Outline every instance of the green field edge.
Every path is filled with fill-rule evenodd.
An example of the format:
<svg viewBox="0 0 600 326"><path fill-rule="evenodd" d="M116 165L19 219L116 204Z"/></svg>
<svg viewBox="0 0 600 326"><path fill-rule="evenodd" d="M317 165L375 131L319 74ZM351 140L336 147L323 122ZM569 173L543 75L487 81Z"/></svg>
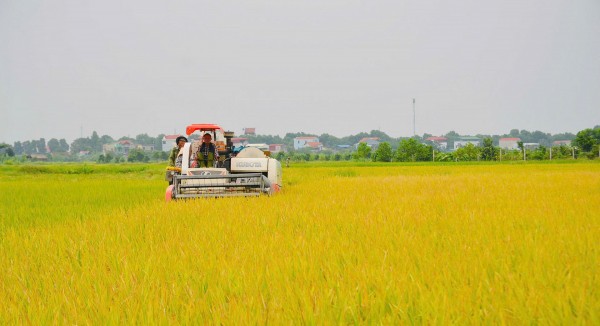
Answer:
<svg viewBox="0 0 600 326"><path fill-rule="evenodd" d="M62 163L40 162L38 163L0 165L0 176L16 176L24 174L63 174L67 175L90 174L123 174L144 172L162 174L166 168L166 163L118 163L110 164L82 163ZM475 166L498 165L553 165L576 164L586 164L593 163L600 164L600 160L580 160L564 159L560 160L500 161L470 161L448 162L382 162L360 161L312 161L290 162L289 166L284 164L283 168L345 167L380 167L417 166L421 167L428 166Z"/></svg>

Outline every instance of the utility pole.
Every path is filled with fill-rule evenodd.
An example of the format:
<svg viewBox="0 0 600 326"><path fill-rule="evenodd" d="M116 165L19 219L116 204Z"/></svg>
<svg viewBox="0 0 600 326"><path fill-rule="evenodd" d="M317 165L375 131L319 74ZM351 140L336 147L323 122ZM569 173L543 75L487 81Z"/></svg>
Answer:
<svg viewBox="0 0 600 326"><path fill-rule="evenodd" d="M416 116L415 103L416 101L414 97L413 100L413 136L416 136Z"/></svg>

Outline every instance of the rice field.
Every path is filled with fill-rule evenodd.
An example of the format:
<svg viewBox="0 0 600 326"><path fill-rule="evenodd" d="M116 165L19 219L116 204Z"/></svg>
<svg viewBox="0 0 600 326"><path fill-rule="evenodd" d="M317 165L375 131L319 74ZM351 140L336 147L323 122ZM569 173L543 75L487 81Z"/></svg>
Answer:
<svg viewBox="0 0 600 326"><path fill-rule="evenodd" d="M0 324L174 324L253 324L600 324L600 164L594 161L557 164L404 164L338 163L298 164L284 170L284 192L274 197L209 199L164 203L163 165L60 165L0 166Z"/></svg>

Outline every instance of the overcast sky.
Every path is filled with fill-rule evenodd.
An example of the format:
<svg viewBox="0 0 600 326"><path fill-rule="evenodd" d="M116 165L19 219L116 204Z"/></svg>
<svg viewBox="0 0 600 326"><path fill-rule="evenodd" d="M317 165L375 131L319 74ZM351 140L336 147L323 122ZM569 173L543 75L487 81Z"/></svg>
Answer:
<svg viewBox="0 0 600 326"><path fill-rule="evenodd" d="M217 123L239 135L244 127L255 127L258 134L283 135L287 132L329 133L339 137L377 129L396 137L413 135L413 97L416 101L416 133L444 134L452 129L461 134L504 134L515 128L555 133L574 132L600 124L600 0L517 0L357 1L297 0L247 1L59 0L0 0L0 143L43 138L66 138L69 142L81 135L90 136L93 130L116 137L141 134L183 133L187 123Z"/></svg>

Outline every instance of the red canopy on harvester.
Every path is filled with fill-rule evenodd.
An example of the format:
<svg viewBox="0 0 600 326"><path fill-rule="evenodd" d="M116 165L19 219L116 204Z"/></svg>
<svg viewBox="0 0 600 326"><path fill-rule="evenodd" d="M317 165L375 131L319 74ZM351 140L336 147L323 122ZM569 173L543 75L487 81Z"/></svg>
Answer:
<svg viewBox="0 0 600 326"><path fill-rule="evenodd" d="M213 124L193 124L186 127L186 134L189 135L198 130L201 131L208 131L223 130L219 125Z"/></svg>

